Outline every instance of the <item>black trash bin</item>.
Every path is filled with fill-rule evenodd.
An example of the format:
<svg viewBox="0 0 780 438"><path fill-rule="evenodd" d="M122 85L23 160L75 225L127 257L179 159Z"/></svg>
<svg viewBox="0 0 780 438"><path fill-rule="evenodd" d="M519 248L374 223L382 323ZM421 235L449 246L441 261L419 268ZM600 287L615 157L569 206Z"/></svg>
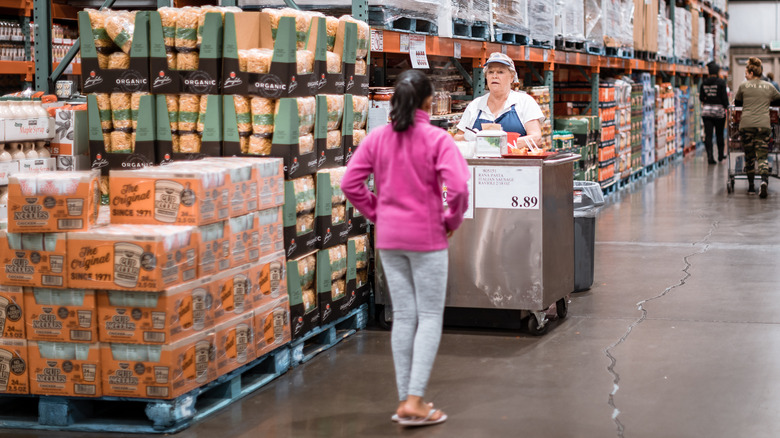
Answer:
<svg viewBox="0 0 780 438"><path fill-rule="evenodd" d="M583 181L574 181L574 292L586 291L592 286L594 279L595 220L598 209L604 204L604 197L600 186L597 182Z"/></svg>

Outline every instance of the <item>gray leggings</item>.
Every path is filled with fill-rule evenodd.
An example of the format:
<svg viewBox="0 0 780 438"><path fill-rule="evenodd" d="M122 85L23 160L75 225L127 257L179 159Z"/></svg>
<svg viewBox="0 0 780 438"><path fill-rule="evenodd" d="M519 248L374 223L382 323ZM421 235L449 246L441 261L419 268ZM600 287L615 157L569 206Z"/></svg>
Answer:
<svg viewBox="0 0 780 438"><path fill-rule="evenodd" d="M393 325L391 339L399 398L402 402L410 395L423 397L425 392L441 337L448 268L448 250L429 252L418 252L394 250L380 250L382 266L387 279L393 307Z"/></svg>

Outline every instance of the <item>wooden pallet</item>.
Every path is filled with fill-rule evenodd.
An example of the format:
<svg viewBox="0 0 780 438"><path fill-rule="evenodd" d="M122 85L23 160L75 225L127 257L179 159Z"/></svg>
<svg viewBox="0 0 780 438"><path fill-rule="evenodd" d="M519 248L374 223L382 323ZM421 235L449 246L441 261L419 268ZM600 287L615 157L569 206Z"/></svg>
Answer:
<svg viewBox="0 0 780 438"><path fill-rule="evenodd" d="M290 344L292 366L294 367L309 361L317 355L331 348L344 339L352 335L358 330L365 328L368 318L368 304L363 304L345 316L329 324L316 328Z"/></svg>
<svg viewBox="0 0 780 438"><path fill-rule="evenodd" d="M176 433L264 386L288 370L291 365L289 347L283 346L204 386L172 400L161 400L112 397L88 398L26 395L5 395L0 398L0 428L20 429L56 430L83 432L156 433Z"/></svg>
<svg viewBox="0 0 780 438"><path fill-rule="evenodd" d="M383 7L375 6L369 7L369 24L374 27L381 28L386 30L438 36L438 26L433 22L429 20L418 18L413 18L414 12L403 13L405 11L395 10L391 11Z"/></svg>
<svg viewBox="0 0 780 438"><path fill-rule="evenodd" d="M531 39L528 44L529 46L539 48L549 49L553 49L554 47L554 41L542 40Z"/></svg>
<svg viewBox="0 0 780 438"><path fill-rule="evenodd" d="M530 41L529 37L526 35L521 33L503 30L498 28L494 30L495 35L494 37L494 41L499 43L519 45L528 45Z"/></svg>
<svg viewBox="0 0 780 438"><path fill-rule="evenodd" d="M555 45L555 50L561 50L575 52L586 52L585 46L585 42L581 40L575 40L564 38L556 38Z"/></svg>
<svg viewBox="0 0 780 438"><path fill-rule="evenodd" d="M598 45L591 42L585 42L584 46L586 53L587 53L595 55L605 56L606 54L604 46Z"/></svg>
<svg viewBox="0 0 780 438"><path fill-rule="evenodd" d="M489 24L484 22L477 21L473 22L461 19L455 19L453 22L453 36L459 38L473 39L477 40L488 41L490 38Z"/></svg>

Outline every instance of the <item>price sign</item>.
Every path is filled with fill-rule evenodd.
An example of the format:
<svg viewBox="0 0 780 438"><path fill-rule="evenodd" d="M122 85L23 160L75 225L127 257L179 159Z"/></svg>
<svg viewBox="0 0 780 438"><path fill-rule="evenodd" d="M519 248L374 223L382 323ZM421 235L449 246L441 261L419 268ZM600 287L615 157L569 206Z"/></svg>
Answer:
<svg viewBox="0 0 780 438"><path fill-rule="evenodd" d="M457 42L455 42L454 45L454 58L457 59L461 59L461 44Z"/></svg>
<svg viewBox="0 0 780 438"><path fill-rule="evenodd" d="M371 52L384 52L383 43L383 33L381 30L371 29Z"/></svg>
<svg viewBox="0 0 780 438"><path fill-rule="evenodd" d="M476 166L474 178L475 190L475 208L505 209L521 209L536 210L540 209L540 189L539 185L540 171L538 167L481 166L480 166Z"/></svg>
<svg viewBox="0 0 780 438"><path fill-rule="evenodd" d="M416 69L428 69L429 65L426 50L425 41L424 36L422 40L414 38L410 40L410 50L409 50L411 61L412 67Z"/></svg>

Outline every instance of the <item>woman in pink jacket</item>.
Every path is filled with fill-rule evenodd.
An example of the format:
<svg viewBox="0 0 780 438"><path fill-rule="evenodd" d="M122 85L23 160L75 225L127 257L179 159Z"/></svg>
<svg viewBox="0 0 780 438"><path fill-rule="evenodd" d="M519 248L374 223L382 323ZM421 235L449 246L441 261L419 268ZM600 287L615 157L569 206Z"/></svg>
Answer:
<svg viewBox="0 0 780 438"><path fill-rule="evenodd" d="M429 114L433 93L432 82L421 71L409 70L399 75L391 103L391 124L373 131L366 137L351 160L342 182L342 189L352 204L376 225L376 246L380 254L393 305L393 326L391 341L400 403L392 419L407 427L443 423L448 416L424 402L423 398L441 337L448 266L448 237L461 225L468 202L468 166L447 131L430 125ZM376 194L369 191L364 182L373 172ZM448 210L443 208L442 187L446 183Z"/></svg>

